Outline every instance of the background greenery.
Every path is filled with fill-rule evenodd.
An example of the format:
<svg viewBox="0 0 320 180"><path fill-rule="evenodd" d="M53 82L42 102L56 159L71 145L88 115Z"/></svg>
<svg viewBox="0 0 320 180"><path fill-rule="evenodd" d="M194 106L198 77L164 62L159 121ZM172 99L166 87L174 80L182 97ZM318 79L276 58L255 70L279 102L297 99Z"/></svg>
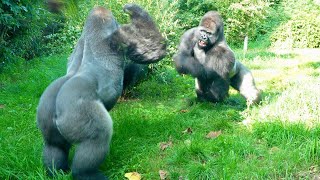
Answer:
<svg viewBox="0 0 320 180"><path fill-rule="evenodd" d="M255 46L279 48L320 48L320 3L316 0L199 0L138 0L133 1L143 6L153 17L156 21L162 33L167 39L169 55L172 55L175 51L181 35L185 30L198 25L200 19L203 14L210 10L215 10L219 11L225 21L225 35L229 44L235 47L241 47L245 36L249 36L249 42ZM134 2L129 0L123 0L119 1L111 0L77 0L59 1L64 5L59 14L50 13L44 1L35 1L21 0L17 1L3 0L0 4L0 43L1 47L0 52L0 73L4 68L8 68L7 64L16 63L36 57L60 53L70 53L81 33L85 18L92 7L97 5L101 5L111 9L117 19L121 23L128 23L128 16L123 14L122 7L125 3ZM169 64L168 60L158 64L161 66Z"/></svg>
<svg viewBox="0 0 320 180"><path fill-rule="evenodd" d="M111 113L114 123L114 134L111 147L111 151L101 169L112 179L124 179L124 173L136 171L140 173L143 179L159 179L159 170L165 170L169 179L313 179L320 176L319 168L320 102L320 54L319 49L291 49L295 48L320 48L320 3L316 0L214 0L137 0L136 2L149 11L167 40L168 56L152 68L157 70L130 92L128 98L121 98ZM0 11L0 147L0 179L47 179L43 167L41 154L43 142L41 135L35 124L35 112L40 96L49 83L65 73L67 59L82 30L84 20L92 7L96 5L102 5L110 9L120 23L128 23L128 16L123 14L122 6L130 0L81 0L65 1L61 13L55 14L49 12L43 1L12 0L2 0ZM175 52L181 35L186 29L197 26L202 15L209 10L218 10L225 20L225 34L228 42L235 51L237 58L252 70L258 87L263 90L263 104L247 109L244 99L234 90L230 91L230 96L224 103L195 103L194 80L189 76L179 76L172 66L172 56ZM244 36L249 36L249 52L244 56L241 50ZM217 137L209 139L205 136L212 131L222 133ZM70 174L61 175L55 179L71 179ZM168 148L161 150L162 144L167 144ZM187 129L191 129L192 133L182 133Z"/></svg>

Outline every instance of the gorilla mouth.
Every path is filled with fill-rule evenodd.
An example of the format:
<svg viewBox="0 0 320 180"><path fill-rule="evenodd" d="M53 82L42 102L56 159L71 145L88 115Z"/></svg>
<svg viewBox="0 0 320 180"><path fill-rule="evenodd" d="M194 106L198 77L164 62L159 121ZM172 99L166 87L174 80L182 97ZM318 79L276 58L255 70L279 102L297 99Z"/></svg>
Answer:
<svg viewBox="0 0 320 180"><path fill-rule="evenodd" d="M205 41L199 40L198 42L199 46L204 47L206 47L207 43Z"/></svg>

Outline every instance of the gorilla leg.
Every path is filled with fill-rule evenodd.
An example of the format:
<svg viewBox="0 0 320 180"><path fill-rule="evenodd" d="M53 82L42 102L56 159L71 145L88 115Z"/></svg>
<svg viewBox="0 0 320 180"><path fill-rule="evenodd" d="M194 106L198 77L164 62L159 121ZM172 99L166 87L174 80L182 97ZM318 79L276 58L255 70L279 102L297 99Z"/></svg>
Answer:
<svg viewBox="0 0 320 180"><path fill-rule="evenodd" d="M195 88L197 96L197 99L200 101L205 101L206 99L205 95L203 91L200 83L198 79L199 78L195 78Z"/></svg>
<svg viewBox="0 0 320 180"><path fill-rule="evenodd" d="M62 135L71 142L76 143L77 145L71 168L73 177L76 179L107 179L99 170L99 167L104 160L109 148L109 145L111 141L112 133L112 119L102 103L89 97L90 98L76 100L72 99L67 102L61 102L57 104L57 108L58 114L61 113L56 122L58 128ZM58 99L65 97L60 93Z"/></svg>
<svg viewBox="0 0 320 180"><path fill-rule="evenodd" d="M216 78L213 82L213 80L205 80L197 78L196 77L195 85L196 83L196 88L197 98L201 101L220 102L224 100L224 98L228 96L228 94L229 86L227 82L222 79L220 79Z"/></svg>
<svg viewBox="0 0 320 180"><path fill-rule="evenodd" d="M104 179L108 179L100 172L98 171L99 167L104 160L108 150L108 140L105 138L99 138L95 139L89 139L82 142L78 145L77 146L74 157L72 167L72 173L74 178L79 180L84 179L93 179L97 180Z"/></svg>
<svg viewBox="0 0 320 180"><path fill-rule="evenodd" d="M238 72L235 76L231 78L231 86L240 92L241 95L247 100L247 104L250 105L254 103L259 103L261 100L261 95L259 91L256 87L255 84L254 79L251 72L242 64L238 61L236 61L237 65Z"/></svg>
<svg viewBox="0 0 320 180"><path fill-rule="evenodd" d="M37 124L41 131L44 138L45 143L43 151L43 159L48 175L52 176L55 170L61 170L66 171L69 169L68 164L68 156L70 145L61 135L57 129L54 121L56 106L56 98L59 91L61 87L70 77L62 77L53 82L45 91L41 97L37 110Z"/></svg>
<svg viewBox="0 0 320 180"><path fill-rule="evenodd" d="M45 143L44 150L43 149L44 164L46 168L47 172L49 176L53 176L55 174L55 170L62 170L65 172L69 170L68 161L68 157L70 146L70 144L63 139L60 134L57 134L56 138L57 140L59 135L61 137L60 141L63 143L54 143L49 141Z"/></svg>
<svg viewBox="0 0 320 180"><path fill-rule="evenodd" d="M228 98L229 84L229 83L221 78L218 78L211 82L207 95L207 98L210 99L211 102L222 102L227 96Z"/></svg>

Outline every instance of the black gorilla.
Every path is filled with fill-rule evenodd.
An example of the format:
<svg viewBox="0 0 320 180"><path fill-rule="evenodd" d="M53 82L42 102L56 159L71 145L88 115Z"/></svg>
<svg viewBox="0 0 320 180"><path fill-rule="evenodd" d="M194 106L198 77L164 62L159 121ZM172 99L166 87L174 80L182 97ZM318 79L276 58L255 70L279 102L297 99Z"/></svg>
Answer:
<svg viewBox="0 0 320 180"><path fill-rule="evenodd" d="M45 142L43 153L45 166L49 175L53 175L55 170L63 170L65 171L69 169L68 160L69 150L72 144L76 144L76 148L71 168L74 179L107 179L98 169L105 157L108 151L113 131L112 120L108 112L115 104L121 94L125 64L125 55L135 62L144 64L153 63L158 61L165 56L166 52L165 41L148 13L135 4L128 4L123 7L126 13L130 14L132 23L120 27L110 11L100 7L94 8L89 15L85 23L83 32L74 50L69 59L68 66L68 70L66 75L57 79L48 86L42 95L37 110L37 124L41 131Z"/></svg>
<svg viewBox="0 0 320 180"><path fill-rule="evenodd" d="M257 103L261 100L260 93L256 87L252 74L243 64L236 60L233 52L228 45L224 37L223 24L223 20L217 12L213 11L208 11L203 17L199 26L186 31L183 35L177 52L173 58L175 62L176 70L181 74L191 74L195 79L195 86L198 99L214 102L221 102L228 96L229 86L230 85L241 93L240 94L246 98L248 104Z"/></svg>

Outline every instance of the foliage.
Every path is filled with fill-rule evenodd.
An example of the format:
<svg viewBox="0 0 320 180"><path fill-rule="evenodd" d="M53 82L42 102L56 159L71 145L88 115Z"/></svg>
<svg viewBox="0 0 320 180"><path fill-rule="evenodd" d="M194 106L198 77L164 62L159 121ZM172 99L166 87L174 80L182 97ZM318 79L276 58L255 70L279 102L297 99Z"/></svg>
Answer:
<svg viewBox="0 0 320 180"><path fill-rule="evenodd" d="M287 21L283 21L280 26L276 28L274 32L271 34L270 39L273 44L273 47L280 48L320 48L320 4L315 4L312 0L304 1L298 1L288 0L282 3L283 7L280 10L289 14L290 19Z"/></svg>
<svg viewBox="0 0 320 180"><path fill-rule="evenodd" d="M42 8L40 1L18 0L19 1L4 0L0 2L0 47L1 45L0 54L0 70L8 63L14 63L22 59L28 60L38 56L44 53L45 49L43 49L44 42L42 39L43 32L46 27L53 21L52 17L46 10Z"/></svg>
<svg viewBox="0 0 320 180"><path fill-rule="evenodd" d="M183 27L183 29L189 29L193 27L198 26L201 18L205 13L211 10L217 10L218 8L216 4L210 0L203 0L199 1L195 0L179 0L178 3L178 12L176 15L176 19L180 20L179 21L179 25Z"/></svg>
<svg viewBox="0 0 320 180"><path fill-rule="evenodd" d="M243 1L239 0L227 1L218 0L220 1L206 0L199 1L193 0L179 0L179 7L178 5L179 12L177 15L177 19L179 19L180 25L185 29L197 26L202 16L207 12L211 10L217 10L225 20L225 35L229 43L234 44L238 44L242 42L245 35L249 35L252 39L256 38L258 33L257 29L266 17L269 7L271 3L265 1L259 0L247 0Z"/></svg>
<svg viewBox="0 0 320 180"><path fill-rule="evenodd" d="M258 34L258 29L266 18L270 5L270 3L262 0L246 0L239 3L232 3L228 9L228 17L226 21L227 26L226 33L226 38L231 39L233 43L241 42L246 35L255 40Z"/></svg>
<svg viewBox="0 0 320 180"><path fill-rule="evenodd" d="M204 13L211 10L215 10L219 11L225 21L225 35L229 44L233 46L237 46L241 45L245 35L249 35L249 46L261 46L266 47L271 45L277 48L309 47L314 48L320 47L320 5L312 0L303 1L289 0L213 0L172 0L168 1L162 0L139 0L134 2L144 7L152 16L155 20L163 35L167 39L168 55L166 59L153 67L164 69L171 65L172 60L171 57L175 52L181 35L187 29L197 26ZM1 47L0 52L0 71L7 63L12 63L11 67L16 63L25 59L28 60L42 55L67 53L70 54L75 44L81 33L84 22L87 15L92 7L99 5L111 9L117 20L122 24L128 22L128 15L123 13L122 8L125 3L132 2L132 0L123 0L119 1L111 0L74 0L64 1L63 5L62 14L56 15L48 12L43 5L43 1L37 0L32 2L27 0L9 1L11 0L3 0L0 4L0 43Z"/></svg>

